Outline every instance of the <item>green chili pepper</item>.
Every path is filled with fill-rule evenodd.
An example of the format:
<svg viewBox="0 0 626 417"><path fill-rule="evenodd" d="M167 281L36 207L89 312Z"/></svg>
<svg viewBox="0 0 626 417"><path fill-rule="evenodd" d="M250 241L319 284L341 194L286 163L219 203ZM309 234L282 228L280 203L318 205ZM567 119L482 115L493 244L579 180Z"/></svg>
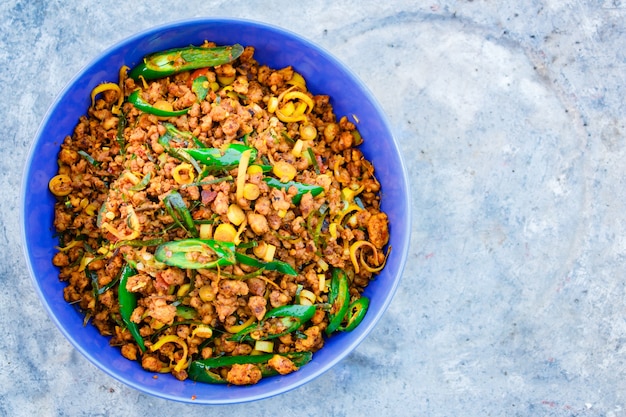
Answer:
<svg viewBox="0 0 626 417"><path fill-rule="evenodd" d="M132 191L140 191L146 188L151 178L151 172L148 172L142 179L139 183L138 183L129 189Z"/></svg>
<svg viewBox="0 0 626 417"><path fill-rule="evenodd" d="M182 305L178 305L177 307L176 305L176 315L184 319L189 320L190 320L196 317L198 313L195 309L189 306Z"/></svg>
<svg viewBox="0 0 626 417"><path fill-rule="evenodd" d="M297 272L293 268L292 266L285 262L276 260L268 262L262 261L244 254L240 252L235 253L236 260L242 264L258 268L262 268L266 270L276 271L286 275L296 276Z"/></svg>
<svg viewBox="0 0 626 417"><path fill-rule="evenodd" d="M292 202L296 205L298 205L303 195L309 192L315 197L324 191L323 187L315 185L306 184L294 181L282 182L275 178L271 177L267 177L263 180L272 188L288 190L292 186L297 189L297 194L292 198Z"/></svg>
<svg viewBox="0 0 626 417"><path fill-rule="evenodd" d="M250 162L252 162L256 159L257 153L257 149L238 143L231 143L225 148L223 152L219 149L215 148L185 149L183 151L196 160L205 165L208 171L228 169L232 169L238 166L244 151L251 150L250 157Z"/></svg>
<svg viewBox="0 0 626 417"><path fill-rule="evenodd" d="M206 67L213 67L231 62L238 58L242 53L244 49L240 44L235 44L231 46L220 46L211 48L192 46L181 48L175 48L154 53L144 57L143 62L132 69L129 73L129 77L138 80L140 76L147 80L161 78L185 71Z"/></svg>
<svg viewBox="0 0 626 417"><path fill-rule="evenodd" d="M212 268L231 265L235 263L235 243L218 241L210 239L184 239L186 240L171 241L158 246L155 252L155 257L158 261L166 264L184 269L195 269ZM190 254L199 255L194 257Z"/></svg>
<svg viewBox="0 0 626 417"><path fill-rule="evenodd" d="M152 114L161 117L169 117L180 116L186 114L189 110L189 108L181 109L183 110L172 111L156 108L144 100L143 99L140 94L140 90L135 90L130 94L128 98L128 102L132 104L139 110L145 113Z"/></svg>
<svg viewBox="0 0 626 417"><path fill-rule="evenodd" d="M314 153L312 148L307 148L308 155L314 167L314 169L317 175L321 174L320 173L320 168L316 157Z"/></svg>
<svg viewBox="0 0 626 417"><path fill-rule="evenodd" d="M95 167L97 167L100 163L101 162L97 161L90 155L86 152L82 150L80 150L76 152L83 157L89 164Z"/></svg>
<svg viewBox="0 0 626 417"><path fill-rule="evenodd" d="M351 303L350 304L345 318L346 322L345 326L341 326L337 329L340 331L351 331L359 325L365 316L367 312L369 305L370 300L366 297L360 297L360 298Z"/></svg>
<svg viewBox="0 0 626 417"><path fill-rule="evenodd" d="M338 329L347 313L350 305L349 300L349 285L347 276L344 271L338 268L333 268L329 296L328 300L331 307L329 315L329 323L326 329L326 334L329 335Z"/></svg>
<svg viewBox="0 0 626 417"><path fill-rule="evenodd" d="M144 240L140 239L128 240L119 241L113 246L114 250L122 246L139 247L143 247L158 246L164 242L164 238L156 238L152 239Z"/></svg>
<svg viewBox="0 0 626 417"><path fill-rule="evenodd" d="M191 143L200 148L204 148L206 146L201 141L190 132L186 131L182 131L178 129L171 123L163 123L164 127L165 127L167 132L171 134L176 140L183 144L185 148L191 146Z"/></svg>
<svg viewBox="0 0 626 417"><path fill-rule="evenodd" d="M205 76L199 76L193 80L191 90L196 94L197 98L197 102L203 101L206 97L210 88L208 78Z"/></svg>
<svg viewBox="0 0 626 417"><path fill-rule="evenodd" d="M237 364L254 364L258 366L263 377L278 375L277 371L268 365L268 361L273 358L276 354L270 353L269 354L242 356L225 356L217 357L201 360L192 361L188 371L189 378L195 381L200 382L216 384L226 384L229 382L219 374L219 368L226 367L230 367ZM298 369L312 360L312 352L290 352L278 354L291 360Z"/></svg>
<svg viewBox="0 0 626 417"><path fill-rule="evenodd" d="M312 305L288 305L275 308L266 313L265 318L258 323L253 324L243 329L228 339L238 342L261 340L271 340L293 332L311 319L316 311L316 307ZM254 332L263 330L265 325L270 320L278 317L281 325L280 331L273 333L268 333L264 335L252 335Z"/></svg>
<svg viewBox="0 0 626 417"><path fill-rule="evenodd" d="M125 144L124 131L125 129L127 124L127 120L124 113L119 114L118 122L116 136L116 141L118 144L120 148L120 154L124 155L125 151Z"/></svg>
<svg viewBox="0 0 626 417"><path fill-rule="evenodd" d="M164 199L165 208L173 219L176 224L186 230L192 237L198 237L198 232L192 217L181 195L176 191L171 191Z"/></svg>
<svg viewBox="0 0 626 417"><path fill-rule="evenodd" d="M118 292L118 297L120 309L120 313L123 321L141 350L143 353L146 349L144 341L139 331L138 325L130 320L131 316L137 304L135 293L130 292L126 289L126 285L128 278L135 275L136 271L128 264L125 264L120 273Z"/></svg>
<svg viewBox="0 0 626 417"><path fill-rule="evenodd" d="M198 164L198 162L194 159L187 153L185 148L177 148L172 146L170 142L174 137L168 129L165 134L158 138L158 143L163 146L166 152L172 156L182 161L187 162L193 166L199 174L202 174L203 170Z"/></svg>

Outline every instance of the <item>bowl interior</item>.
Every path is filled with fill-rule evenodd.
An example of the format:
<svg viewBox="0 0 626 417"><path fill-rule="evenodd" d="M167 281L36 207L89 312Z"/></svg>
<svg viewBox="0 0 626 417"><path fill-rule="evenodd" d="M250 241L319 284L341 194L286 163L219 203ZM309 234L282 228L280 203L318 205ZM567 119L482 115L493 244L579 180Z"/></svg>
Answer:
<svg viewBox="0 0 626 417"><path fill-rule="evenodd" d="M129 38L103 53L79 73L60 94L48 112L40 127L26 163L22 188L22 231L26 256L35 287L51 318L76 349L102 370L118 380L141 391L163 398L184 402L214 404L237 403L269 397L300 386L323 373L351 352L373 328L389 304L396 290L406 260L410 230L410 211L406 171L397 146L382 111L367 88L342 64L322 49L296 35L278 28L250 21L223 19L195 19L171 24L149 30ZM248 387L233 387L199 384L189 380L180 382L168 374L153 378L153 374L142 370L138 363L124 359L92 325L83 326L83 315L64 301L62 293L65 285L58 280L58 271L51 263L57 243L52 223L54 200L47 187L49 179L57 173L56 157L64 137L71 134L79 118L88 109L90 92L98 83L117 80L117 72L122 65L134 66L148 53L170 48L202 43L206 39L221 44L239 43L256 47L255 58L261 63L277 69L290 64L305 77L309 89L315 93L330 95L337 115L356 116L359 130L364 138L363 152L374 164L383 192L382 209L389 215L392 250L385 269L368 287L365 294L371 298L370 310L361 325L354 331L334 336L328 340L325 347L314 355L313 361L297 372L284 376L264 379L259 384Z"/></svg>

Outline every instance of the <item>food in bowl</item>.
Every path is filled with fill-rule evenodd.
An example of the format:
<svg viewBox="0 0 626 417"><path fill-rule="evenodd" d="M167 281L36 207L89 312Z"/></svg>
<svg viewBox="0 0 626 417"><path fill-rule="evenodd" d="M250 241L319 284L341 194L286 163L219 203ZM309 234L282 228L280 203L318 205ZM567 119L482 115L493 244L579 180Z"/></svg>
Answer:
<svg viewBox="0 0 626 417"><path fill-rule="evenodd" d="M305 78L290 66L275 69L256 62L253 47L227 46L206 42L200 46L155 52L133 69L121 67L119 81L101 84L92 91L90 108L60 146L58 171L48 184L56 198L54 222L60 245L53 261L65 286L64 300L77 306L91 323L129 360L138 361L146 371L170 373L179 379L221 384L252 385L269 376L290 373L304 366L334 333L352 331L367 313L369 299L362 294L372 278L384 268L389 252L388 217L381 209L380 187L373 166L358 149L363 140L353 120L335 114L329 96L308 92Z"/></svg>

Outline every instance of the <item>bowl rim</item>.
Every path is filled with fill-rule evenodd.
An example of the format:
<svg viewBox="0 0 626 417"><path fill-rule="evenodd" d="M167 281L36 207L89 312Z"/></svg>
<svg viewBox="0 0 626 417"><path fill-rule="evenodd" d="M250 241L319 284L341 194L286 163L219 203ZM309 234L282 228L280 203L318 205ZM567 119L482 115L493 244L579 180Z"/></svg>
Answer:
<svg viewBox="0 0 626 417"><path fill-rule="evenodd" d="M22 252L26 261L28 274L38 296L48 316L73 347L92 364L112 378L140 392L164 399L193 404L218 405L244 403L269 398L292 390L302 386L325 373L355 350L358 346L371 332L388 309L400 284L408 256L410 243L412 216L411 211L411 190L405 161L386 114L378 101L371 91L348 65L338 59L326 49L297 33L273 24L244 18L224 17L197 17L170 21L155 25L122 38L99 52L73 75L50 103L31 141L22 170L22 178L20 186L20 231L22 243ZM403 209L406 217L404 226L408 230L402 243L397 273L381 306L367 327L360 335L344 345L340 352L317 371L296 381L288 386L269 390L260 394L220 400L208 400L187 398L155 390L140 383L125 377L106 367L76 340L74 335L66 329L53 311L37 279L30 254L26 230L26 194L30 168L33 163L36 148L57 107L75 83L92 67L101 59L123 46L163 31L171 31L177 28L200 24L207 25L242 24L278 33L282 36L294 39L318 52L334 65L342 69L362 91L378 114L381 122L390 135L390 145L398 158L405 190Z"/></svg>

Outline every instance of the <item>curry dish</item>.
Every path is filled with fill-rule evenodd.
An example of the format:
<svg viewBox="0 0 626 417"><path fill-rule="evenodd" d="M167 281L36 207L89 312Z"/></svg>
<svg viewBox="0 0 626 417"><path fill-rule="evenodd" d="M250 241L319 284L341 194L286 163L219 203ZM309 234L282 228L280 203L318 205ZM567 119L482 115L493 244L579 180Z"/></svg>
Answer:
<svg viewBox="0 0 626 417"><path fill-rule="evenodd" d="M78 122L72 135L65 138L58 155L58 173L48 184L56 199L54 225L60 244L52 261L59 269L59 279L66 283L64 299L78 308L92 324L129 360L137 361L149 372L173 374L177 379L240 385L254 384L265 377L293 372L305 365L334 333L353 330L366 315L369 301L362 293L387 260L389 235L387 216L380 209L380 186L371 163L361 153L357 118L335 115L329 96L310 93L302 76L292 67L272 69L255 61L253 47L220 47L206 41L202 46L170 50L147 56L139 69L120 68L119 82L104 83L93 89L89 111Z"/></svg>

